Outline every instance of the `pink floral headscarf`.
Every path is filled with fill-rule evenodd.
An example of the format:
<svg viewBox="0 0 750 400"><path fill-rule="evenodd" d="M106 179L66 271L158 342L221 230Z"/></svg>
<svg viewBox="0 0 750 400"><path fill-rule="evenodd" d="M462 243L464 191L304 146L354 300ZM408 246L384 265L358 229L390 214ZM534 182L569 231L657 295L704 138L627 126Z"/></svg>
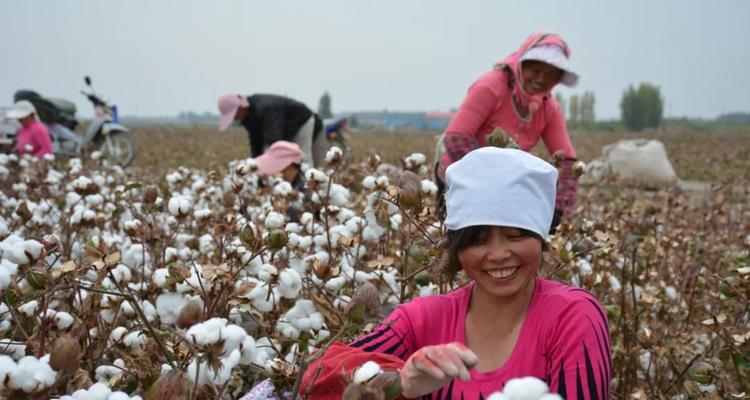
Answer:
<svg viewBox="0 0 750 400"><path fill-rule="evenodd" d="M502 61L494 65L497 70L505 68L509 69L513 76L513 94L516 100L521 104L529 108L532 113L540 107L544 98L550 95L552 88L545 92L533 95L530 95L524 91L523 86L521 65L520 58L530 49L539 46L555 45L562 49L566 57L570 58L570 49L564 40L556 34L550 33L535 33L528 37L517 51L511 54Z"/></svg>

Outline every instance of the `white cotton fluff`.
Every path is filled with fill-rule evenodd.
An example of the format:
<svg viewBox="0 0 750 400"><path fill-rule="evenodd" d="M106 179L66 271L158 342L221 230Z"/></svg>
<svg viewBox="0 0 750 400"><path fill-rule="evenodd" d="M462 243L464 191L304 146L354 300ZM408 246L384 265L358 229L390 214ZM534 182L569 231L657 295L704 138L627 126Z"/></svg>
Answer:
<svg viewBox="0 0 750 400"><path fill-rule="evenodd" d="M171 197L168 203L168 210L170 214L176 217L187 215L192 205L190 199L185 196L178 195Z"/></svg>
<svg viewBox="0 0 750 400"><path fill-rule="evenodd" d="M270 264L263 264L260 269L258 273L258 279L265 282L270 282L278 275L278 271L276 267Z"/></svg>
<svg viewBox="0 0 750 400"><path fill-rule="evenodd" d="M158 296L156 300L156 311L161 322L165 324L176 324L180 312L186 303L187 301L183 295L175 293L167 292Z"/></svg>
<svg viewBox="0 0 750 400"><path fill-rule="evenodd" d="M264 223L268 229L272 229L281 228L284 224L284 217L282 214L272 211L266 215Z"/></svg>
<svg viewBox="0 0 750 400"><path fill-rule="evenodd" d="M26 345L22 342L15 342L9 339L0 339L0 350L5 354L9 356L15 360L18 360L25 356L26 350Z"/></svg>
<svg viewBox="0 0 750 400"><path fill-rule="evenodd" d="M113 329L110 334L110 340L113 342L118 342L122 340L123 340L124 335L128 332L126 328L121 326Z"/></svg>
<svg viewBox="0 0 750 400"><path fill-rule="evenodd" d="M7 377L16 367L16 362L10 357L6 355L0 355L0 382L5 382Z"/></svg>
<svg viewBox="0 0 750 400"><path fill-rule="evenodd" d="M12 389L21 390L28 393L49 387L54 383L57 373L49 366L48 361L49 357L46 356L41 359L31 356L26 356L19 360L15 369L9 373L9 379L7 385Z"/></svg>
<svg viewBox="0 0 750 400"><path fill-rule="evenodd" d="M213 344L217 342L221 339L221 334L222 330L227 324L227 320L222 318L213 318L204 322L196 324L189 328L185 335L187 339L194 344L200 346Z"/></svg>
<svg viewBox="0 0 750 400"><path fill-rule="evenodd" d="M239 365L248 365L252 364L256 360L258 353L255 340L250 336L246 335L243 341L240 346L241 357L239 361Z"/></svg>
<svg viewBox="0 0 750 400"><path fill-rule="evenodd" d="M22 265L28 264L41 256L43 245L35 240L25 240L15 235L8 235L0 244L0 249L4 258L15 264Z"/></svg>
<svg viewBox="0 0 750 400"><path fill-rule="evenodd" d="M268 284L258 284L245 296L252 301L252 306L257 310L261 312L268 312L272 311L279 298L279 296L277 288L273 288L269 294Z"/></svg>
<svg viewBox="0 0 750 400"><path fill-rule="evenodd" d="M588 260L584 258L581 258L576 261L576 265L578 266L579 270L582 275L590 275L593 271L592 265L591 264Z"/></svg>
<svg viewBox="0 0 750 400"><path fill-rule="evenodd" d="M314 304L311 300L301 299L296 301L294 306L285 313L279 320L277 326L284 335L291 338L296 339L299 333L294 331L306 331L319 330L323 327L324 320L323 316L315 308ZM284 323L290 324L295 329L290 329Z"/></svg>
<svg viewBox="0 0 750 400"><path fill-rule="evenodd" d="M73 316L66 312L56 312L54 316L56 322L56 326L58 330L65 330L69 328L73 324L74 320Z"/></svg>
<svg viewBox="0 0 750 400"><path fill-rule="evenodd" d="M198 363L198 359L194 358L189 365L187 371L187 375L190 380L198 385L202 385L206 384L208 380L207 376L208 364L205 362Z"/></svg>
<svg viewBox="0 0 750 400"><path fill-rule="evenodd" d="M545 382L535 377L525 377L510 380L505 385L502 392L493 393L487 400L563 400L558 394L551 394Z"/></svg>
<svg viewBox="0 0 750 400"><path fill-rule="evenodd" d="M132 276L130 268L122 264L121 263L111 271L115 279L118 283L129 282Z"/></svg>
<svg viewBox="0 0 750 400"><path fill-rule="evenodd" d="M106 382L115 377L119 377L123 372L125 365L122 359L116 359L113 363L113 365L101 365L95 369L95 379L99 382Z"/></svg>
<svg viewBox="0 0 750 400"><path fill-rule="evenodd" d="M405 165L407 169L411 169L416 168L426 163L426 156L421 153L413 153L404 159Z"/></svg>
<svg viewBox="0 0 750 400"><path fill-rule="evenodd" d="M294 269L287 268L279 273L278 286L278 291L281 297L291 299L297 298L302 287L302 281L300 275Z"/></svg>
<svg viewBox="0 0 750 400"><path fill-rule="evenodd" d="M207 208L206 208L194 211L193 215L196 220L201 221L207 220L211 218L213 215L213 211Z"/></svg>
<svg viewBox="0 0 750 400"><path fill-rule="evenodd" d="M228 354L234 350L239 349L244 342L247 337L247 333L243 328L237 325L232 324L228 324L222 328L220 334L221 340L224 341L221 354L224 355Z"/></svg>
<svg viewBox="0 0 750 400"><path fill-rule="evenodd" d="M376 183L378 187L382 188L386 188L389 184L389 179L387 176L383 175L380 176L376 178Z"/></svg>
<svg viewBox="0 0 750 400"><path fill-rule="evenodd" d="M147 337L140 331L133 331L124 336L123 341L124 345L128 347L132 350L138 350L147 342Z"/></svg>
<svg viewBox="0 0 750 400"><path fill-rule="evenodd" d="M608 279L609 284L611 287L613 291L618 292L621 290L621 286L620 282L617 277L611 274L609 274Z"/></svg>
<svg viewBox="0 0 750 400"><path fill-rule="evenodd" d="M337 146L331 146L326 153L325 160L326 163L331 163L335 159L340 159L343 155L343 153L341 149Z"/></svg>
<svg viewBox="0 0 750 400"><path fill-rule="evenodd" d="M293 193L294 189L290 183L285 181L281 181L274 185L272 195L282 197L286 197Z"/></svg>
<svg viewBox="0 0 750 400"><path fill-rule="evenodd" d="M306 179L309 181L316 181L321 183L329 181L329 177L323 172L317 169L311 168L310 167L305 174Z"/></svg>
<svg viewBox="0 0 750 400"><path fill-rule="evenodd" d="M231 378L233 369L237 366L241 356L240 351L235 349L226 356L220 359L221 365L216 371L209 367L206 372L207 378L215 385L223 385Z"/></svg>
<svg viewBox="0 0 750 400"><path fill-rule="evenodd" d="M137 268L143 265L148 265L150 262L150 256L148 252L141 243L137 244L133 244L125 248L122 254L122 264L131 268Z"/></svg>
<svg viewBox="0 0 750 400"><path fill-rule="evenodd" d="M426 179L421 181L421 192L427 195L434 195L436 194L438 189L436 184L432 181Z"/></svg>
<svg viewBox="0 0 750 400"><path fill-rule="evenodd" d="M157 287L162 288L166 285L167 279L169 276L169 270L166 268L155 269L151 276L152 281Z"/></svg>
<svg viewBox="0 0 750 400"><path fill-rule="evenodd" d="M375 189L377 182L376 183L376 178L372 176L366 176L362 181L362 187L368 190L372 190Z"/></svg>
<svg viewBox="0 0 750 400"><path fill-rule="evenodd" d="M35 313L38 305L38 303L36 300L32 300L18 307L18 311L27 316L30 317Z"/></svg>
<svg viewBox="0 0 750 400"><path fill-rule="evenodd" d="M82 191L87 189L93 182L92 180L85 176L79 176L77 179L72 182L72 185L74 189L80 190Z"/></svg>
<svg viewBox="0 0 750 400"><path fill-rule="evenodd" d="M382 372L381 368L376 362L372 361L367 361L356 370L351 381L356 384L362 384L367 382Z"/></svg>
<svg viewBox="0 0 750 400"><path fill-rule="evenodd" d="M668 298L673 301L677 299L677 293L676 289L672 286L667 286L665 289L665 293L667 297Z"/></svg>

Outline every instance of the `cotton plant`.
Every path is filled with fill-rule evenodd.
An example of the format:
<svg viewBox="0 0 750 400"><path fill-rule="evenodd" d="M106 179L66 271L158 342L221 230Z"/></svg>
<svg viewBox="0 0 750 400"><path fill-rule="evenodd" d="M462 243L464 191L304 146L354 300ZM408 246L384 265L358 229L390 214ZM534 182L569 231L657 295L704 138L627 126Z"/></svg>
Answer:
<svg viewBox="0 0 750 400"><path fill-rule="evenodd" d="M504 386L502 392L496 392L487 397L488 400L562 400L563 398L559 395L554 393L550 393L547 384L543 381L534 377L523 377L509 380Z"/></svg>

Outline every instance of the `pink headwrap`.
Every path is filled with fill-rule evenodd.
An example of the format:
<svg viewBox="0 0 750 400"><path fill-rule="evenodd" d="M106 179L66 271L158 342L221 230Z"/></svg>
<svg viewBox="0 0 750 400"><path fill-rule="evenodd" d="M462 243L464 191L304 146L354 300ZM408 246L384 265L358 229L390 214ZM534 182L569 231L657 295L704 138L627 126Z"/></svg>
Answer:
<svg viewBox="0 0 750 400"><path fill-rule="evenodd" d="M570 50L564 40L557 35L552 33L534 33L525 40L520 49L511 54L502 61L494 65L496 69L508 68L513 75L513 94L515 99L521 104L529 108L532 113L540 107L544 98L550 95L552 88L545 92L533 95L526 93L523 88L522 72L520 58L530 49L538 46L553 45L560 47L568 58L570 57Z"/></svg>

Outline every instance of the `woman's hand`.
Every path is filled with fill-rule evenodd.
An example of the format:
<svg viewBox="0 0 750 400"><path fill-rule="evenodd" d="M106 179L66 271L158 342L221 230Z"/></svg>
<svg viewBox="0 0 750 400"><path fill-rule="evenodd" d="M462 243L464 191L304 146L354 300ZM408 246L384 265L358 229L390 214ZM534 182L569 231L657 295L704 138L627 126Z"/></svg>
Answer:
<svg viewBox="0 0 750 400"><path fill-rule="evenodd" d="M400 378L403 396L407 398L413 398L431 393L441 388L457 377L464 381L470 380L469 369L478 363L478 357L467 347L457 342L447 344L423 347L412 355L406 362L400 373Z"/></svg>

